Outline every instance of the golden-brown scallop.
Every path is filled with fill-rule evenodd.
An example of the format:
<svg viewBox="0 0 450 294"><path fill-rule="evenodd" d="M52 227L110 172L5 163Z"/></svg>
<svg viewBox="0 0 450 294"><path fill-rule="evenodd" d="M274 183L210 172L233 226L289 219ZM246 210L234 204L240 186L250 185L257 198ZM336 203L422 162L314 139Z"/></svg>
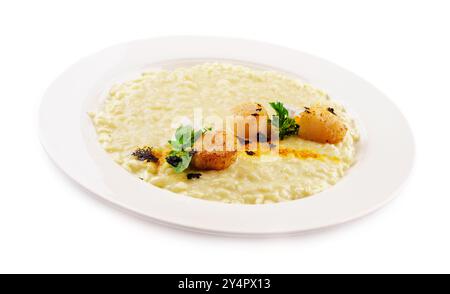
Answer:
<svg viewBox="0 0 450 294"><path fill-rule="evenodd" d="M258 139L263 140L262 138L270 139L270 124L268 121L269 117L267 112L265 108L260 103L254 102L245 102L232 108L232 112L234 116L234 131L235 135L247 141L254 141Z"/></svg>
<svg viewBox="0 0 450 294"><path fill-rule="evenodd" d="M335 144L342 141L347 131L347 128L342 119L337 116L333 108L319 107L305 107L305 111L298 116L295 117L296 123L300 126L299 133L299 137L306 140L314 141L320 143L326 143Z"/></svg>
<svg viewBox="0 0 450 294"><path fill-rule="evenodd" d="M213 132L209 131L204 134L195 142L194 149L196 151L193 156L190 164L193 169L202 170L221 170L227 168L236 161L237 156L237 152L234 145L235 138L231 136L231 142L225 131L221 131Z"/></svg>

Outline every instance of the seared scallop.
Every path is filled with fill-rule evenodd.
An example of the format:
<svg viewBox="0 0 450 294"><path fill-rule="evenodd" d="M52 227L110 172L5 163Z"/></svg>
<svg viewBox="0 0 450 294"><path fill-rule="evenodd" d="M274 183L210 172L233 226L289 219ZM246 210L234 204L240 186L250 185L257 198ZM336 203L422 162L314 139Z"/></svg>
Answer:
<svg viewBox="0 0 450 294"><path fill-rule="evenodd" d="M260 103L254 102L246 102L235 106L231 109L234 117L234 132L236 136L247 141L252 141L270 139L270 124L268 120L269 118L268 114L265 108Z"/></svg>
<svg viewBox="0 0 450 294"><path fill-rule="evenodd" d="M193 169L202 170L222 170L227 168L236 161L237 156L237 152L234 146L234 137L228 138L225 131L210 132L210 131L202 135L195 143L194 148L195 152L190 163Z"/></svg>
<svg viewBox="0 0 450 294"><path fill-rule="evenodd" d="M335 144L342 141L347 131L347 127L341 118L337 116L333 108L319 107L305 107L305 111L295 117L296 122L300 127L298 134L300 138L321 143L326 143Z"/></svg>

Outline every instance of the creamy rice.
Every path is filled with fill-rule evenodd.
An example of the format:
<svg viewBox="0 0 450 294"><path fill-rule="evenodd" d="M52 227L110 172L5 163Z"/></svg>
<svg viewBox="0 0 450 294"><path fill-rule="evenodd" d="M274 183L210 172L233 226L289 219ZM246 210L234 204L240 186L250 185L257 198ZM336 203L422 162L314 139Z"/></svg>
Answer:
<svg viewBox="0 0 450 294"><path fill-rule="evenodd" d="M99 142L118 164L145 181L158 187L194 197L231 203L243 203L250 204L275 202L298 199L319 192L336 183L355 161L355 145L358 140L358 133L352 120L346 113L343 107L330 99L326 93L283 74L271 71L258 71L242 66L220 63L206 63L188 68L181 68L171 71L162 70L145 72L137 79L116 85L112 88L100 110L90 114L98 135ZM137 147L148 146L163 150L168 148L167 141L172 137L175 130L173 120L177 117L193 118L193 108L202 108L204 116L215 115L219 117L225 117L233 106L246 101L255 101L261 103L272 115L274 113L268 103L274 101L280 101L294 108L301 109L305 106L318 105L333 107L348 127L348 131L343 141L337 145L321 144L304 140L294 136L279 142L281 156L270 154L252 157L243 152L239 152L237 161L227 169L220 171L203 171L200 179L188 180L185 173L176 174L162 157L161 164L138 161L131 154Z"/></svg>

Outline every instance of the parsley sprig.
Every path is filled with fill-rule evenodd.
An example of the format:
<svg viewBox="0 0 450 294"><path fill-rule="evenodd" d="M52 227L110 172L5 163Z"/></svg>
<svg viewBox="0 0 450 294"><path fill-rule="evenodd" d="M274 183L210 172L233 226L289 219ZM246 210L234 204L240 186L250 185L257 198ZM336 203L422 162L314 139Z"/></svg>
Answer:
<svg viewBox="0 0 450 294"><path fill-rule="evenodd" d="M194 144L201 135L207 131L212 129L204 129L195 131L192 126L188 125L184 126L180 126L176 131L174 140L169 140L168 142L171 146L172 149L166 157L166 161L173 167L176 173L180 173L186 169L187 169L195 152L193 148Z"/></svg>
<svg viewBox="0 0 450 294"><path fill-rule="evenodd" d="M270 105L277 113L272 120L272 124L279 129L279 136L281 140L288 136L297 134L299 129L299 125L295 121L293 118L289 117L289 112L284 106L282 102L271 102Z"/></svg>

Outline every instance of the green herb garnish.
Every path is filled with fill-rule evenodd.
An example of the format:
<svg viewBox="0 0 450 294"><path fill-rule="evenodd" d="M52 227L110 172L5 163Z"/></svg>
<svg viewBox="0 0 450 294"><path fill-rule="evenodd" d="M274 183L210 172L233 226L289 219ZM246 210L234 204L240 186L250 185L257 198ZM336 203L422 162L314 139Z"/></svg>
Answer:
<svg viewBox="0 0 450 294"><path fill-rule="evenodd" d="M192 156L190 152L186 151L176 151L172 150L168 155L166 158L166 160L174 169L176 173L179 173L183 171L188 168L189 165L192 158Z"/></svg>
<svg viewBox="0 0 450 294"><path fill-rule="evenodd" d="M203 132L202 130L194 131L194 130L191 125L187 125L185 126L181 126L176 130L175 135L175 139L173 140L169 140L168 142L171 146L174 151L183 151L192 147L197 139L201 136Z"/></svg>
<svg viewBox="0 0 450 294"><path fill-rule="evenodd" d="M282 102L271 102L270 104L272 108L276 111L277 115L273 115L272 124L279 129L279 136L281 140L285 138L284 137L297 134L299 129L299 125L295 121L293 118L289 117L289 112L284 106Z"/></svg>
<svg viewBox="0 0 450 294"><path fill-rule="evenodd" d="M186 125L188 126L181 126L175 131L175 140L170 140L167 142L171 145L172 149L166 157L166 161L173 167L176 173L179 173L187 169L195 152L193 149L194 144L201 135L207 131L211 130L211 128L194 131L193 126Z"/></svg>

